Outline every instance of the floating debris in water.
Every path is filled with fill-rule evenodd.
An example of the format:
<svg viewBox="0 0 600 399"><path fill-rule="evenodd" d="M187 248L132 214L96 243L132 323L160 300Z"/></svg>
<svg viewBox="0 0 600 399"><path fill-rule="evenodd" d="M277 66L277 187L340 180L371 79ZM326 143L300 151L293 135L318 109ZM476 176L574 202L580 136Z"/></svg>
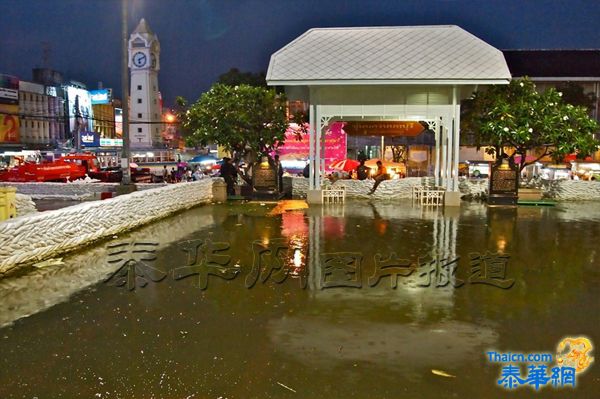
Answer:
<svg viewBox="0 0 600 399"><path fill-rule="evenodd" d="M306 201L302 200L283 200L278 202L276 206L269 213L269 215L278 215L290 211L307 209L309 207Z"/></svg>
<svg viewBox="0 0 600 399"><path fill-rule="evenodd" d="M65 263L61 260L64 258L53 258L34 264L33 266L37 268L45 268L45 267L62 265Z"/></svg>
<svg viewBox="0 0 600 399"><path fill-rule="evenodd" d="M456 376L452 375L440 370L433 369L431 370L432 374L444 377L451 378L456 378Z"/></svg>
<svg viewBox="0 0 600 399"><path fill-rule="evenodd" d="M296 393L297 391L279 382L277 382L277 384L291 391L292 392Z"/></svg>

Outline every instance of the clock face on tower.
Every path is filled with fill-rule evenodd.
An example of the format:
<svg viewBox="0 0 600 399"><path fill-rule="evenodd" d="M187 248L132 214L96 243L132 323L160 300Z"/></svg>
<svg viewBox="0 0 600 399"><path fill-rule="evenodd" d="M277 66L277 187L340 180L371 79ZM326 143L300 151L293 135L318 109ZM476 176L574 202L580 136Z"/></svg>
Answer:
<svg viewBox="0 0 600 399"><path fill-rule="evenodd" d="M137 67L142 67L146 65L147 59L147 55L142 52L136 52L133 56L132 60L134 65Z"/></svg>

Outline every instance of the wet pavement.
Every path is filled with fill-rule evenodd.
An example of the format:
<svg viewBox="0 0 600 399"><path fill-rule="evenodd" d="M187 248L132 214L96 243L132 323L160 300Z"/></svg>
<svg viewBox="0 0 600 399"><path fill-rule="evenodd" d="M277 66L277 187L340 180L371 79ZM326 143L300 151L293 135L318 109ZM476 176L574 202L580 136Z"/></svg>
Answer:
<svg viewBox="0 0 600 399"><path fill-rule="evenodd" d="M554 353L561 338L587 336L595 344L600 344L600 273L599 266L600 206L593 203L568 204L552 207L489 208L480 204L466 204L455 212L439 209L424 210L408 202L376 203L358 201L307 209L302 203L234 203L196 208L69 255L19 277L0 281L0 398L321 398L497 398L510 397L595 398L600 390L600 367L593 363L584 374L578 374L576 388L522 387L509 392L498 386L502 365L488 362L486 352ZM377 280L377 272L391 271L377 266L387 265L400 274L394 290L389 276ZM487 257L491 279L481 285L481 257ZM206 270L216 275L190 274Z"/></svg>

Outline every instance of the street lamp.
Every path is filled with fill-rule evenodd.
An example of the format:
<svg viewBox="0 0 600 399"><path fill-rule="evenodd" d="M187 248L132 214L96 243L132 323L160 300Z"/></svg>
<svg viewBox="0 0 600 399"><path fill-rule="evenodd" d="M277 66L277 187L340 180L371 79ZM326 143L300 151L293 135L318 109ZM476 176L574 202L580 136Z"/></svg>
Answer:
<svg viewBox="0 0 600 399"><path fill-rule="evenodd" d="M122 47L121 72L122 94L123 103L122 110L122 117L123 121L122 130L122 137L123 141L121 157L122 177L122 185L129 185L131 182L131 178L129 162L129 144L129 85L128 62L128 29L127 25L128 9L128 0L122 0Z"/></svg>
<svg viewBox="0 0 600 399"><path fill-rule="evenodd" d="M171 123L175 122L176 119L174 115L170 113L166 113L165 116L165 120L167 123Z"/></svg>

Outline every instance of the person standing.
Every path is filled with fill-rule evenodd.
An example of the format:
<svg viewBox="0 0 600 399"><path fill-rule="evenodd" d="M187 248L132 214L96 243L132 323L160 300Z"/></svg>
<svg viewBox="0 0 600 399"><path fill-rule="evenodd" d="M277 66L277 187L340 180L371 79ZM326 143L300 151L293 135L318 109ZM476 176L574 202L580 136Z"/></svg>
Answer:
<svg viewBox="0 0 600 399"><path fill-rule="evenodd" d="M228 195L235 195L235 181L237 177L237 170L233 164L232 159L224 156L222 165L220 171L220 176L223 177L227 185L227 191Z"/></svg>
<svg viewBox="0 0 600 399"><path fill-rule="evenodd" d="M380 183L385 180L389 180L389 176L386 171L387 170L383 166L381 161L377 161L377 172L375 176L374 177L375 183L368 195L372 195L375 191Z"/></svg>
<svg viewBox="0 0 600 399"><path fill-rule="evenodd" d="M306 163L304 170L303 168L302 176L306 178L309 178L310 174L310 163L311 162L307 161L307 165Z"/></svg>
<svg viewBox="0 0 600 399"><path fill-rule="evenodd" d="M278 191L281 192L283 191L283 173L284 173L279 156L280 155L275 155L274 158L274 166L275 166L278 178Z"/></svg>
<svg viewBox="0 0 600 399"><path fill-rule="evenodd" d="M171 170L171 183L176 183L177 181L177 173L174 167L172 167Z"/></svg>

